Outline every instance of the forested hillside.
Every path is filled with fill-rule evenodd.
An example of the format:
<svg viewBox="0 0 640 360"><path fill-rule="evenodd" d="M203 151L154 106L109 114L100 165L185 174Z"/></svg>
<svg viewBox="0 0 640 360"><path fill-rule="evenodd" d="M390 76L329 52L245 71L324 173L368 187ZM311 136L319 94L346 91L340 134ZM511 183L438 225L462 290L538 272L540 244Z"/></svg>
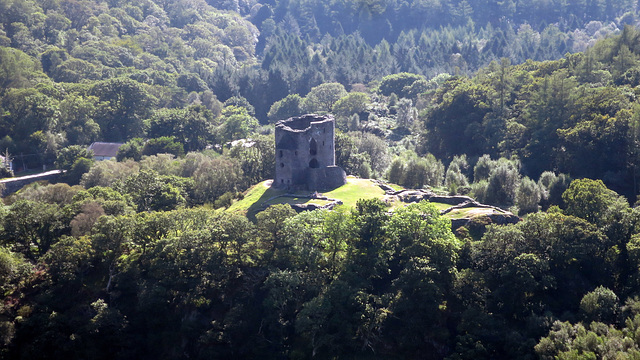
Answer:
<svg viewBox="0 0 640 360"><path fill-rule="evenodd" d="M184 108L193 104L203 104L218 117L221 106L216 100L224 102L237 95L249 100L262 124L272 103L291 94L306 95L313 87L326 82L339 82L348 89L356 83L368 84L389 74L405 71L424 75L429 79L441 73L469 74L492 61L505 57L516 63L560 58L568 52L581 51L596 40L637 21L633 2L594 0L567 4L545 1L529 1L500 3L433 1L396 2L392 1L303 2L293 1L213 1L209 3L202 1L79 1L8 0L0 2L0 27L2 104L5 114L0 130L11 138L2 140L2 147L43 157L40 162L51 162L51 153L68 144L85 144L94 140L121 141L144 134L153 113L164 108ZM27 118L23 125L15 125L16 117Z"/></svg>
<svg viewBox="0 0 640 360"><path fill-rule="evenodd" d="M51 166L65 171L59 184L32 184L0 200L0 359L349 358L514 359L639 358L640 207L636 207L640 158L640 40L638 4L630 0L498 0L342 0L209 0L0 0L0 154L13 160L16 176ZM306 113L334 114L336 121L336 161L349 175L377 179L408 188L425 188L442 195L469 195L482 203L503 207L522 217L518 224L499 227L483 216L472 217L466 226L455 228L434 204L423 202L393 209L379 200L361 200L356 206L297 213L287 205L272 206L251 218L231 210L249 187L273 177L275 162L273 122ZM95 161L86 146L95 141L123 142L114 161ZM0 178L13 175L0 163Z"/></svg>

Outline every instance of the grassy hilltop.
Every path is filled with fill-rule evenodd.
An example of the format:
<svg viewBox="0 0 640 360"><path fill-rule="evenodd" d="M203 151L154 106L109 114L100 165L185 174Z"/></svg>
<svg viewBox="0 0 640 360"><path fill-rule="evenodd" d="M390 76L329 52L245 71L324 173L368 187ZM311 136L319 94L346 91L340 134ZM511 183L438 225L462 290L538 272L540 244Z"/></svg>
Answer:
<svg viewBox="0 0 640 360"><path fill-rule="evenodd" d="M292 192L287 190L271 188L271 180L260 182L246 191L243 199L236 202L229 207L227 211L239 212L247 215L250 219L254 219L256 214L269 206L277 204L312 204L320 206L326 205L335 200L340 200L344 206L355 207L358 200L363 199L379 198L390 205L390 210L406 204L395 198L386 195L384 190L371 179L360 179L353 177L348 177L347 184L327 192L320 193L331 200L316 199L309 197L313 192L301 190ZM462 209L456 209L445 214L452 219L470 218L493 213L497 210L479 207L470 207ZM451 204L432 202L441 212L453 206ZM391 185L394 189L399 190L404 189L397 185Z"/></svg>

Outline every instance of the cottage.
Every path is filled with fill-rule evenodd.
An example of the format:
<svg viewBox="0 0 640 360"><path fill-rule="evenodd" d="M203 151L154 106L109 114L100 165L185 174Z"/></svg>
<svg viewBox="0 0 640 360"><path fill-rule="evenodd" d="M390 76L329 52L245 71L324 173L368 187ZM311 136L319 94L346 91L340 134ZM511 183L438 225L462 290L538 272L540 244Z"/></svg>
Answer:
<svg viewBox="0 0 640 360"><path fill-rule="evenodd" d="M94 142L90 145L88 149L93 151L93 159L98 161L105 160L109 160L116 157L118 150L122 144L122 143L95 142Z"/></svg>

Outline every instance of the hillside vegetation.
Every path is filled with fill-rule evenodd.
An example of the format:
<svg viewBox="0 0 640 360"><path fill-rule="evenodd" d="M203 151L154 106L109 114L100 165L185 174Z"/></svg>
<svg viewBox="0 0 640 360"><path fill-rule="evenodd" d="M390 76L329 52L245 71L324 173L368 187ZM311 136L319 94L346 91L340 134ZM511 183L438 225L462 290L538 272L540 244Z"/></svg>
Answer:
<svg viewBox="0 0 640 360"><path fill-rule="evenodd" d="M391 211L399 207L407 206L409 204L394 196L385 196L385 191L374 181L370 179L360 179L349 177L345 185L322 193L297 190L276 189L271 187L272 179L255 185L246 191L241 198L228 207L226 211L239 213L246 216L250 219L255 220L255 215L273 205L279 204L302 205L312 211L315 207L308 206L327 207L344 206L350 209L355 209L359 200L377 199L386 203ZM445 203L434 201L428 201L442 213L447 210L445 217L455 219L482 217L498 211L490 208L470 206L458 209L449 209L454 205L461 205L464 201L457 204ZM401 190L402 188L396 185L390 185ZM481 221L492 222L486 218Z"/></svg>
<svg viewBox="0 0 640 360"><path fill-rule="evenodd" d="M222 142L244 137L258 125L253 117L265 124L272 104L290 95L306 96L313 87L335 81L348 89L374 83L392 73L409 72L426 76L425 81L442 74L469 74L492 61L508 57L512 63L560 58L568 52L581 51L598 39L637 21L632 2L596 0L567 5L538 1L510 1L498 7L478 1L471 2L429 1L348 1L344 2L254 1L83 1L3 0L0 4L0 106L3 110L0 147L21 156L21 168L51 165L60 149L69 145L84 145L96 140L123 141L138 137L156 138L173 135L188 151L201 150L207 142ZM422 83L412 91L417 94L435 84ZM192 119L182 127L174 122L175 117ZM310 102L304 111L318 111ZM198 139L190 139L188 134L198 132Z"/></svg>
<svg viewBox="0 0 640 360"><path fill-rule="evenodd" d="M65 171L59 184L34 183L0 200L0 359L238 359L367 358L412 359L628 359L640 357L640 209L637 202L640 153L640 35L636 2L607 0L347 0L343 1L299 0L0 0L0 153L12 160L16 174L52 166ZM296 213L288 203L308 201L299 194L283 199L283 192L263 186L275 171L273 122L306 113L333 114L336 120L336 164L358 179L325 195L342 200L348 206ZM439 193L470 196L482 203L507 209L523 218L516 225L495 225L479 217L452 232L452 222L477 210L461 209L441 215L444 205L420 202L404 207L381 202L382 190L364 179L379 179L409 189L437 189ZM115 160L95 161L86 146L94 141L123 142ZM1 164L0 177L13 175Z"/></svg>

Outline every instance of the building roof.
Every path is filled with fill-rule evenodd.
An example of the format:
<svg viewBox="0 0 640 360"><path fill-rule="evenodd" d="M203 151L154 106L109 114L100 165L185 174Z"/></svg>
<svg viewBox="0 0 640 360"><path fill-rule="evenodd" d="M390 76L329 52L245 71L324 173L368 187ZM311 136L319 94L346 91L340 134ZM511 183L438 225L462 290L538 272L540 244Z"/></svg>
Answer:
<svg viewBox="0 0 640 360"><path fill-rule="evenodd" d="M124 143L118 143L98 142L94 142L89 146L89 150L93 150L94 156L99 157L115 157L119 148Z"/></svg>

